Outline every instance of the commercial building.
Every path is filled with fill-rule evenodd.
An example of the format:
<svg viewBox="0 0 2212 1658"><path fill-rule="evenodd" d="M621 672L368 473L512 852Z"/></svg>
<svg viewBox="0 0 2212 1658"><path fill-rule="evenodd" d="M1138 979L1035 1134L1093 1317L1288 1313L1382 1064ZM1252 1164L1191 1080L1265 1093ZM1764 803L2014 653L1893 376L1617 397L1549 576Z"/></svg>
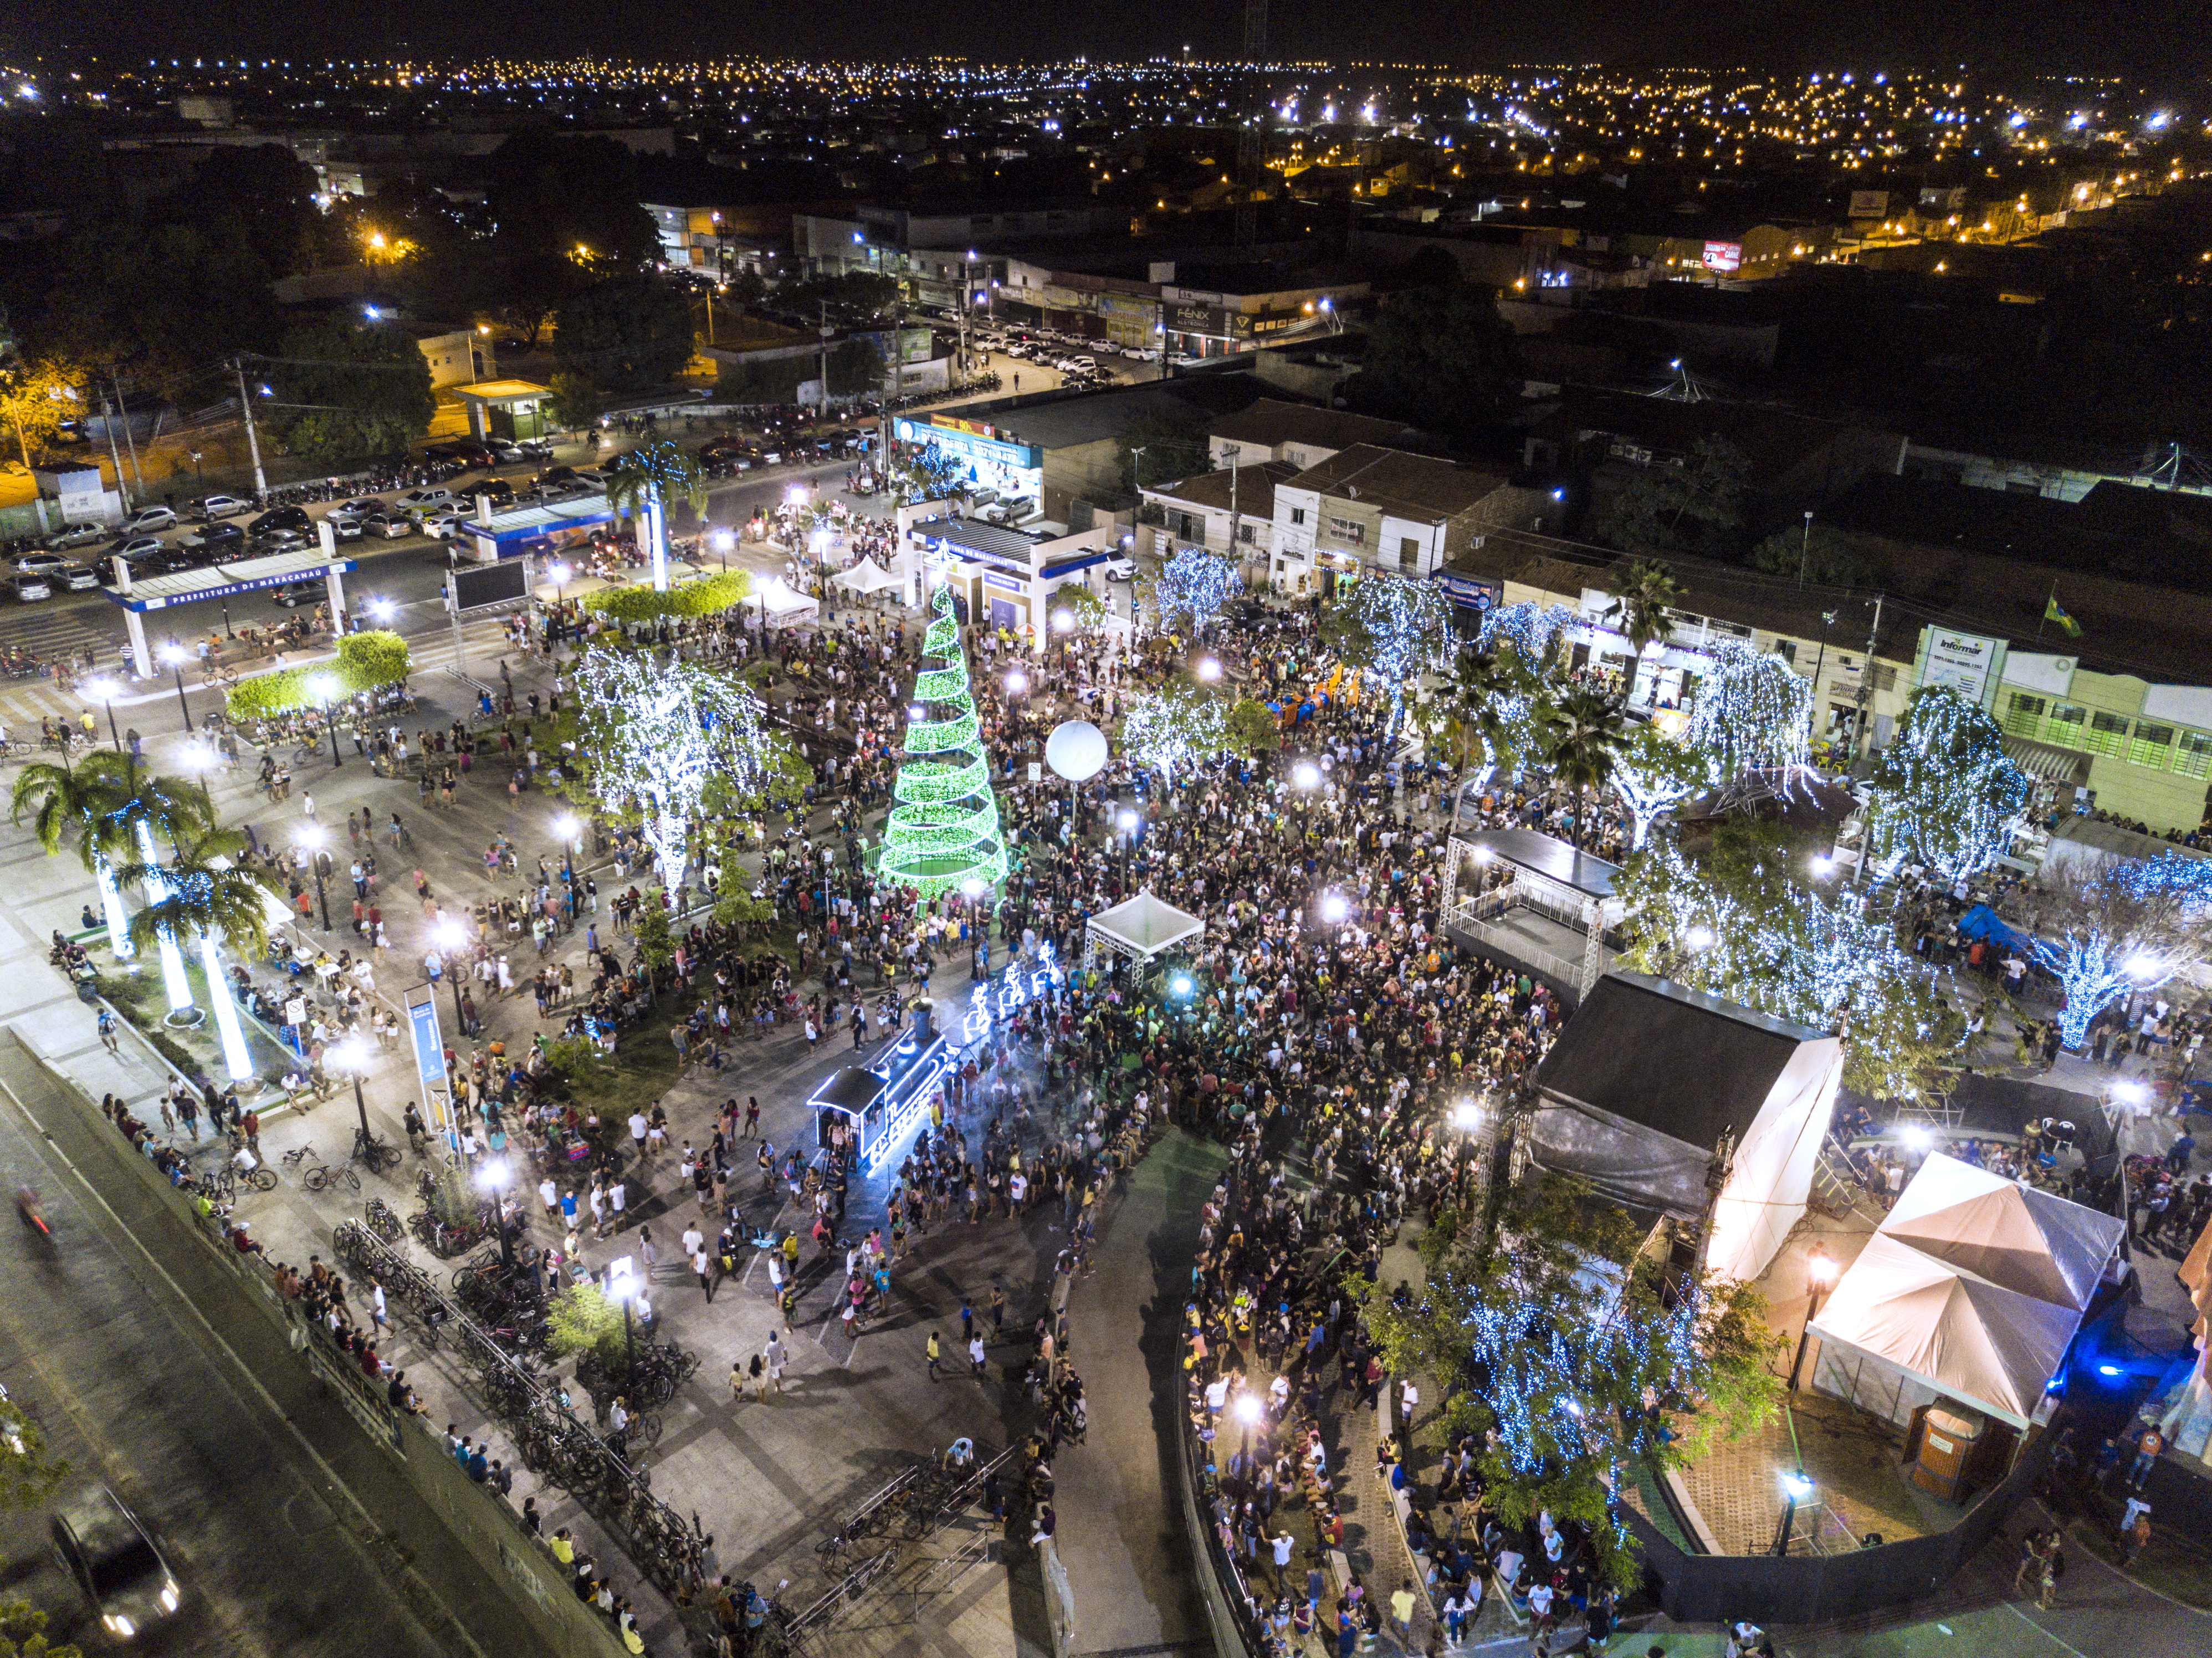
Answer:
<svg viewBox="0 0 2212 1658"><path fill-rule="evenodd" d="M1066 584L1103 588L1103 568L1120 533L1110 521L1077 531L1062 524L1039 523L1018 531L950 515L949 503L939 502L897 508L898 544L892 572L901 578L907 604L919 604L934 580L947 582L970 622L1012 633L1030 651L1042 655L1048 639L1052 595Z"/></svg>
<svg viewBox="0 0 2212 1658"><path fill-rule="evenodd" d="M1401 422L1264 397L1247 409L1215 422L1209 429L1209 448L1216 467L1267 461L1286 462L1297 471L1315 466L1358 443L1405 447L1412 432Z"/></svg>
<svg viewBox="0 0 2212 1658"><path fill-rule="evenodd" d="M1481 542L1486 529L1509 521L1528 525L1541 519L1539 492L1511 488L1502 476L1437 458L1360 443L1340 452L1276 485L1271 579L1279 591L1294 594L1333 591L1335 580L1374 569L1394 575L1427 578Z"/></svg>
<svg viewBox="0 0 2212 1658"><path fill-rule="evenodd" d="M433 390L472 383L497 375L496 358L489 327L459 329L418 336L417 343L430 368Z"/></svg>
<svg viewBox="0 0 2212 1658"><path fill-rule="evenodd" d="M1265 580L1270 570L1274 542L1275 489L1297 475L1300 469L1285 461L1267 460L1252 465L1228 466L1181 480L1146 486L1139 491L1144 506L1137 536L1138 547L1164 558L1183 548L1195 548L1256 565L1252 577Z"/></svg>

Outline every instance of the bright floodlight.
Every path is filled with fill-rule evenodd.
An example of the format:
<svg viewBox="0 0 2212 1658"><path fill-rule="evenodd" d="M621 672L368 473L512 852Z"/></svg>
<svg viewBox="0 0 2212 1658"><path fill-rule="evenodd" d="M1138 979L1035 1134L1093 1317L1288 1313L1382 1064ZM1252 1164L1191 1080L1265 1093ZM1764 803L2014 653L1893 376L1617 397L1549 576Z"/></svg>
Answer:
<svg viewBox="0 0 2212 1658"><path fill-rule="evenodd" d="M1825 1250L1815 1248L1807 1257L1807 1271L1809 1282L1815 1286L1824 1288L1834 1282L1838 1272L1838 1263Z"/></svg>
<svg viewBox="0 0 2212 1658"><path fill-rule="evenodd" d="M1124 831L1133 831L1139 822L1137 815L1133 811L1125 810L1119 816L1119 825Z"/></svg>
<svg viewBox="0 0 2212 1658"><path fill-rule="evenodd" d="M2131 1104L2141 1103L2148 1099L2148 1090L2142 1082L2129 1079L2113 1083L2111 1090L2113 1097Z"/></svg>
<svg viewBox="0 0 2212 1658"><path fill-rule="evenodd" d="M1249 1426L1257 1422L1261 1417L1262 1409L1261 1399L1252 1394L1247 1393L1240 1395L1235 1403L1235 1413L1240 1420Z"/></svg>
<svg viewBox="0 0 2212 1658"><path fill-rule="evenodd" d="M103 677L81 682L79 688L88 699L106 702L112 700L117 689L114 683Z"/></svg>
<svg viewBox="0 0 2212 1658"><path fill-rule="evenodd" d="M1313 762L1300 762L1294 768L1292 773L1293 781L1301 789L1310 790L1319 786L1322 775L1320 769Z"/></svg>
<svg viewBox="0 0 2212 1658"><path fill-rule="evenodd" d="M547 567L546 576L556 586L563 585L569 577L570 572L565 563L556 561Z"/></svg>
<svg viewBox="0 0 2212 1658"><path fill-rule="evenodd" d="M328 831L318 822L305 821L295 830L295 838L299 843L312 849L319 849L325 844L329 838Z"/></svg>
<svg viewBox="0 0 2212 1658"><path fill-rule="evenodd" d="M1018 669L1009 672L1005 678L1006 689L1012 695L1019 695L1028 689L1029 681L1025 673Z"/></svg>
<svg viewBox="0 0 2212 1658"><path fill-rule="evenodd" d="M1454 1126L1462 1130L1471 1130L1479 1125L1481 1114L1480 1105L1472 1100L1462 1100L1455 1103L1452 1108L1451 1118Z"/></svg>
<svg viewBox="0 0 2212 1658"><path fill-rule="evenodd" d="M395 612L396 606L391 600L379 598L370 600L367 607L373 616L380 621L389 621Z"/></svg>
<svg viewBox="0 0 2212 1658"><path fill-rule="evenodd" d="M204 771L214 763L215 756L204 743L195 741L186 745L183 754L183 759L187 768L195 771Z"/></svg>
<svg viewBox="0 0 2212 1658"><path fill-rule="evenodd" d="M1179 998L1186 998L1191 994L1194 987L1194 981L1187 975L1178 974L1172 979L1170 987L1173 993Z"/></svg>
<svg viewBox="0 0 2212 1658"><path fill-rule="evenodd" d="M451 950L459 947L465 941L465 931L458 920L449 917L441 921L434 930L434 941L443 949Z"/></svg>
<svg viewBox="0 0 2212 1658"><path fill-rule="evenodd" d="M1786 1494L1794 1500L1802 1502L1811 1497L1816 1488L1814 1481L1801 1470L1792 1473L1784 1473L1780 1477Z"/></svg>
<svg viewBox="0 0 2212 1658"><path fill-rule="evenodd" d="M809 486L802 483L794 483L787 489L787 501L795 505L805 501L809 492Z"/></svg>
<svg viewBox="0 0 2212 1658"><path fill-rule="evenodd" d="M1063 633L1072 631L1075 625L1075 617L1071 609L1061 607L1054 610L1051 614L1051 624L1055 630Z"/></svg>
<svg viewBox="0 0 2212 1658"><path fill-rule="evenodd" d="M736 544L736 537L729 529L717 529L713 533L711 539L713 545L717 551L726 553L732 550Z"/></svg>
<svg viewBox="0 0 2212 1658"><path fill-rule="evenodd" d="M578 821L573 814L563 813L553 819L551 828L557 840L563 841L572 841L576 836L579 826Z"/></svg>
<svg viewBox="0 0 2212 1658"><path fill-rule="evenodd" d="M326 1049L325 1058L327 1064L343 1072L352 1073L365 1072L370 1065L370 1054L367 1043L356 1038L349 1038Z"/></svg>
<svg viewBox="0 0 2212 1658"><path fill-rule="evenodd" d="M1931 1131L1927 1127L1917 1125L1905 1127L1902 1132L1901 1138L1905 1145L1916 1150L1926 1150L1932 1146L1933 1138Z"/></svg>
<svg viewBox="0 0 2212 1658"><path fill-rule="evenodd" d="M1834 865L1834 859L1827 854L1816 854L1811 860L1811 868L1815 877L1825 877L1831 872Z"/></svg>
<svg viewBox="0 0 2212 1658"><path fill-rule="evenodd" d="M504 1191L510 1183L511 1173L507 1165L503 1160L493 1159L488 1161L477 1171L477 1182L489 1190L497 1192Z"/></svg>
<svg viewBox="0 0 2212 1658"><path fill-rule="evenodd" d="M988 884L980 878L971 876L962 884L962 890L964 895L972 900L981 897L988 890Z"/></svg>
<svg viewBox="0 0 2212 1658"><path fill-rule="evenodd" d="M2140 979L2147 979L2155 976L2160 970L2161 965L2155 957L2146 952L2137 952L2124 963L2125 971L2131 976Z"/></svg>
<svg viewBox="0 0 2212 1658"><path fill-rule="evenodd" d="M163 647L160 654L164 662L173 665L179 665L187 659L188 654L181 647L173 644Z"/></svg>
<svg viewBox="0 0 2212 1658"><path fill-rule="evenodd" d="M1711 947L1715 943L1716 936L1711 928L1702 924L1692 926L1688 931L1686 941L1689 948L1693 950L1701 951Z"/></svg>
<svg viewBox="0 0 2212 1658"><path fill-rule="evenodd" d="M1348 915L1348 903L1341 894L1331 893L1324 897L1321 907L1323 919L1332 923L1341 923Z"/></svg>
<svg viewBox="0 0 2212 1658"><path fill-rule="evenodd" d="M1200 660L1195 668L1196 677L1203 682L1211 683L1219 680L1222 673L1221 664L1214 658L1209 656Z"/></svg>
<svg viewBox="0 0 2212 1658"><path fill-rule="evenodd" d="M1494 855L1491 848L1486 846L1476 846L1471 849L1471 855L1477 864L1486 865L1493 860Z"/></svg>
<svg viewBox="0 0 2212 1658"><path fill-rule="evenodd" d="M311 687L318 697L326 702L333 699L338 692L338 683L334 676L325 673L314 676L311 683Z"/></svg>

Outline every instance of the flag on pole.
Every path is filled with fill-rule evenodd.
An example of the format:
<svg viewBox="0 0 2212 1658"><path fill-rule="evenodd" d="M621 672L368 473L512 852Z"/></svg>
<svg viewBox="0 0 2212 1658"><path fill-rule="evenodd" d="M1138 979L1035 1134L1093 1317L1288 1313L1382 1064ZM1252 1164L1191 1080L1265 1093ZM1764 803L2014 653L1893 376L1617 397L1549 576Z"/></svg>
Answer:
<svg viewBox="0 0 2212 1658"><path fill-rule="evenodd" d="M2060 626L2069 636L2079 637L2082 631L2081 625L2061 606L2053 591L2047 600L2045 619Z"/></svg>

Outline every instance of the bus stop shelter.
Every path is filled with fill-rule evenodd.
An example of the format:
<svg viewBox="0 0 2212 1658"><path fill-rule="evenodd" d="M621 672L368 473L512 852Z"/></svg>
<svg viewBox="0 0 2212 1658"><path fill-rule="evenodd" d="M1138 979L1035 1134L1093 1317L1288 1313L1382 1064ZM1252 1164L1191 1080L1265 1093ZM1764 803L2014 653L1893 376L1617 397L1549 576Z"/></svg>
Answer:
<svg viewBox="0 0 2212 1658"><path fill-rule="evenodd" d="M357 569L357 562L322 550L301 550L198 569L134 579L125 559L115 558L116 586L102 590L123 612L136 677L155 677L161 671L149 650L145 632L145 616L198 603L222 601L319 577L324 579L332 619L342 618L346 611L342 577Z"/></svg>

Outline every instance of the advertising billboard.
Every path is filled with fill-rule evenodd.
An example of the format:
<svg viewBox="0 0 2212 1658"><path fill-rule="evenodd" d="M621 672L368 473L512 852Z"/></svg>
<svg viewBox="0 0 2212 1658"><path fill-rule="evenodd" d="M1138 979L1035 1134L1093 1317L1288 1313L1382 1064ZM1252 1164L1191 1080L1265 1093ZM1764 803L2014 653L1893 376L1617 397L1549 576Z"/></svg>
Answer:
<svg viewBox="0 0 2212 1658"><path fill-rule="evenodd" d="M1731 242L1708 241L1704 244L1702 263L1704 268L1718 272L1731 273L1740 270L1742 258L1742 248L1741 244Z"/></svg>
<svg viewBox="0 0 2212 1658"><path fill-rule="evenodd" d="M1930 626L1923 629L1915 677L1915 688L1930 684L1948 685L1984 708L1993 702L2008 647L2004 641Z"/></svg>
<svg viewBox="0 0 2212 1658"><path fill-rule="evenodd" d="M520 601L527 596L529 581L528 560L518 559L512 562L454 568L449 574L453 587L453 608L465 615L495 605Z"/></svg>
<svg viewBox="0 0 2212 1658"><path fill-rule="evenodd" d="M1851 191L1850 197L1849 216L1853 219L1881 219L1887 217L1889 197L1887 191L1862 190Z"/></svg>

